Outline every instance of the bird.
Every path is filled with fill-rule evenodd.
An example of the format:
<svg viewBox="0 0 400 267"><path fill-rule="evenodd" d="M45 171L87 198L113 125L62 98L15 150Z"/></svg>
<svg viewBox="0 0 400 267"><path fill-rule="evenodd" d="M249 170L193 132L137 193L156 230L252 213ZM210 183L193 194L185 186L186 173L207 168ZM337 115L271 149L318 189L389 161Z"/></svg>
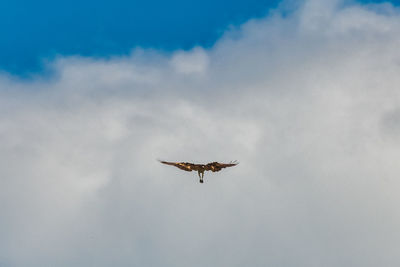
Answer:
<svg viewBox="0 0 400 267"><path fill-rule="evenodd" d="M224 168L235 166L239 163L236 161L232 161L229 163L225 163L213 162L203 165L205 164L197 164L186 162L171 162L163 161L159 160L161 163L174 166L182 170L187 171L197 171L200 180L198 181L203 184L204 172L207 171L217 172Z"/></svg>

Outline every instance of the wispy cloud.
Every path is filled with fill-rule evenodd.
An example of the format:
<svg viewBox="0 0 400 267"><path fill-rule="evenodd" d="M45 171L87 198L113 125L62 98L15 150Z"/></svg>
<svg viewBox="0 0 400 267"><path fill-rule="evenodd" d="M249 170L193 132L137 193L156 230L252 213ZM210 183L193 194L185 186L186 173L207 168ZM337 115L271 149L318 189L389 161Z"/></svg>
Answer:
<svg viewBox="0 0 400 267"><path fill-rule="evenodd" d="M281 16L279 9L263 19L250 21L238 28L230 30L211 48L165 54L157 51L135 50L131 56L105 60L77 57L60 58L50 64L55 74L51 79L20 81L3 74L0 81L0 266L11 266L150 266L267 266L397 266L400 262L398 254L400 215L397 207L399 202L400 100L398 90L400 82L400 12L389 5L325 5L325 1L307 1L291 15ZM239 160L240 166L214 174L205 173L205 184L199 185L195 174L184 172L158 164L157 158L201 162Z"/></svg>

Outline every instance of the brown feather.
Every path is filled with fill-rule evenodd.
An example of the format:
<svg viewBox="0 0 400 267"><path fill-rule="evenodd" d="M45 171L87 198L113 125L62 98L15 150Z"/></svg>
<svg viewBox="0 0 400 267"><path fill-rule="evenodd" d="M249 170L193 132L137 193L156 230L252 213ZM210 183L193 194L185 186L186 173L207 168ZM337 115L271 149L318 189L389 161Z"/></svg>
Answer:
<svg viewBox="0 0 400 267"><path fill-rule="evenodd" d="M192 170L199 171L210 171L217 172L224 168L235 166L239 163L235 161L228 163L224 163L212 162L205 165L201 164L197 164L185 162L174 162L160 161L161 163L174 166L186 171L194 171Z"/></svg>
<svg viewBox="0 0 400 267"><path fill-rule="evenodd" d="M189 172L193 170L193 168L190 163L178 162L172 162L160 161L161 163L174 166L179 168L180 169L187 171L189 171Z"/></svg>

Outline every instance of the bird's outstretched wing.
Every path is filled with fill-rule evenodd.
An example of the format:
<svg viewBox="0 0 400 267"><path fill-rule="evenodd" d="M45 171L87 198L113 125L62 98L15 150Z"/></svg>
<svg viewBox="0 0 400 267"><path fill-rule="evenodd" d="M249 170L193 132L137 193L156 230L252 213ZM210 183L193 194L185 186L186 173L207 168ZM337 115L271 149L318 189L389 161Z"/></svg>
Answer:
<svg viewBox="0 0 400 267"><path fill-rule="evenodd" d="M226 163L222 163L216 162L208 163L206 166L207 169L212 171L215 172L219 171L224 168L235 166L239 163L236 161L232 161L234 162Z"/></svg>
<svg viewBox="0 0 400 267"><path fill-rule="evenodd" d="M179 168L180 169L187 171L191 171L193 170L193 166L194 164L183 162L171 162L163 161L159 160L161 163L174 166Z"/></svg>

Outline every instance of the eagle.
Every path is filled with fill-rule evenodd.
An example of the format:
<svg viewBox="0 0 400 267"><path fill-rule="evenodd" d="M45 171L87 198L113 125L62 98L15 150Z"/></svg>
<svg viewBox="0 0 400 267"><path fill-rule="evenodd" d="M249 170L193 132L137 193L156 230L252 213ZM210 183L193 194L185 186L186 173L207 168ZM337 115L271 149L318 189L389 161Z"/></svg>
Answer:
<svg viewBox="0 0 400 267"><path fill-rule="evenodd" d="M187 171L197 171L200 179L198 182L203 183L204 172L207 171L217 172L224 168L235 166L239 163L237 161L233 161L229 163L224 163L212 162L204 165L202 164L197 164L186 162L171 162L163 161L159 160L161 163L174 166L180 169Z"/></svg>

